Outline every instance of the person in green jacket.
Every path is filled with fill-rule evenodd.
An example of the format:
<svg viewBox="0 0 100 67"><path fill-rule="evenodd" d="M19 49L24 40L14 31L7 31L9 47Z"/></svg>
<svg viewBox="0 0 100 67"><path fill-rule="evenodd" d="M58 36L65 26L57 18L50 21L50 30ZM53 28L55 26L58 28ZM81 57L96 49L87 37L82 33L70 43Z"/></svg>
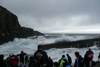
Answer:
<svg viewBox="0 0 100 67"><path fill-rule="evenodd" d="M63 64L66 62L62 59L60 62L60 63L59 67L63 67Z"/></svg>
<svg viewBox="0 0 100 67"><path fill-rule="evenodd" d="M64 56L66 55L62 55L62 58L61 58L59 67L64 67L68 65L68 62L66 57Z"/></svg>

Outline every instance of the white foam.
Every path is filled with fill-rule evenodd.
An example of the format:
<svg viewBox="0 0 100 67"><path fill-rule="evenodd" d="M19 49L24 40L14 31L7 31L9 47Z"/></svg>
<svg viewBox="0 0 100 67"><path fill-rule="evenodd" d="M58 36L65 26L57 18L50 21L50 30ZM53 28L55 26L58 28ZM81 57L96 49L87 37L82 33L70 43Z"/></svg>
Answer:
<svg viewBox="0 0 100 67"><path fill-rule="evenodd" d="M62 35L64 36L59 37L61 36L53 38L47 38L42 40L36 39L31 38L33 37L28 38L24 39L26 38L19 38L21 39L15 38L14 41L6 43L2 45L0 45L0 54L4 54L6 59L7 56L8 58L8 55L13 54L19 54L22 50L27 53L30 54L34 54L34 53L37 49L37 45L42 44L54 43L55 42L58 40L64 40L62 39L67 40L65 39L72 40L73 41L83 39L87 37L83 36L79 36L81 37L75 36L70 36ZM76 48L69 48L59 49L51 48L53 49L47 50L46 51L48 54L53 60L54 61L58 61L61 57L63 55L64 53L64 55L68 53L72 58L73 62L74 63L76 56L75 58L74 52L76 51L80 52L80 53L83 57L85 53L88 49L89 48L84 48L80 49ZM99 48L95 46L91 47L89 47L93 50L94 54L94 60L96 61L99 59L97 58L99 53Z"/></svg>

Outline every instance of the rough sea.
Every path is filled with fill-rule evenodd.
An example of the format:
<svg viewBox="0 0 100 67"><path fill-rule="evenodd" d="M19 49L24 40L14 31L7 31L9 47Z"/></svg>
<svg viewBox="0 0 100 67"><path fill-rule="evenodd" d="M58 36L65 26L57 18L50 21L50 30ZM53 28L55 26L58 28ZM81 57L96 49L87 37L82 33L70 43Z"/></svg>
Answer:
<svg viewBox="0 0 100 67"><path fill-rule="evenodd" d="M12 41L4 44L2 45L0 45L0 54L4 54L5 58L12 54L18 54L22 51L23 51L28 54L33 55L36 50L37 50L37 46L40 44L45 44L54 43L60 41L74 41L88 39L95 38L99 38L100 35L94 34L47 34L46 32L45 36L37 36L39 37L35 36L26 38L19 38L21 39L16 38ZM69 54L71 56L72 60L73 64L74 63L76 56L75 58L74 52L78 51L83 58L84 56L84 55L88 49L89 48L91 48L94 53L94 58L92 59L96 61L98 60L98 56L100 51L100 47L97 47L95 43L94 42L94 46L90 47L83 48L79 49L81 48L72 48L74 47L64 48L60 49L52 48L48 50L44 50L47 52L48 56L50 56L53 60L54 62L59 60L63 54L64 55Z"/></svg>

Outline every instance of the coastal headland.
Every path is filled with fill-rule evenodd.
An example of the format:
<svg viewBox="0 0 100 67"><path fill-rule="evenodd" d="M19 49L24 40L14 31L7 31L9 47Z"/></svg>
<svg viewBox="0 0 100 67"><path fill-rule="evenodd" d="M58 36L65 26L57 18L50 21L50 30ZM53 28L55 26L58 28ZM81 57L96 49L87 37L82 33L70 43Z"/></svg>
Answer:
<svg viewBox="0 0 100 67"><path fill-rule="evenodd" d="M25 38L36 35L45 35L37 31L30 28L23 27L19 24L18 17L14 14L9 11L5 8L1 6L0 7L0 45L2 45L4 43L14 40L14 38Z"/></svg>

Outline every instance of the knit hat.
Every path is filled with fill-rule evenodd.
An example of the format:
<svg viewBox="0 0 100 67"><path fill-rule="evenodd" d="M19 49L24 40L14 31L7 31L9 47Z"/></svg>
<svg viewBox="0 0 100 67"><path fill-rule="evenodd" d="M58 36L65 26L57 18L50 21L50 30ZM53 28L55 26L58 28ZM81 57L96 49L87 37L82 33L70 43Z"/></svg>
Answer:
<svg viewBox="0 0 100 67"><path fill-rule="evenodd" d="M38 59L41 59L42 55L43 56L40 52L36 54L36 58Z"/></svg>

